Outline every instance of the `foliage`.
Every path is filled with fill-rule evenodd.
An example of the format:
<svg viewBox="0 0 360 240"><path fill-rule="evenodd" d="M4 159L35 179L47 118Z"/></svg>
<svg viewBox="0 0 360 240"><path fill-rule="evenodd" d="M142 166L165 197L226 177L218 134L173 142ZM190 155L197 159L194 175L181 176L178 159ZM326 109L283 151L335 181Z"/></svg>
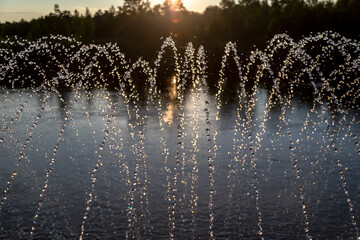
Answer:
<svg viewBox="0 0 360 240"><path fill-rule="evenodd" d="M186 10L181 1L174 5L171 0L165 0L163 4L151 7L148 0L125 0L122 6L116 8L112 6L109 10L103 11L99 10L93 14L87 9L85 14L81 14L77 11L72 12L60 9L59 5L55 5L54 12L42 17L30 21L10 22L0 24L0 38L7 36L17 36L31 40L51 34L59 34L67 36L72 36L84 42L102 43L111 41L116 42L127 56L134 59L141 56L149 59L153 59L162 42L160 38L172 35L181 46L190 41L196 45L203 44L205 48L211 50L210 54L221 55L227 41L237 41L239 50L247 53L255 45L260 48L265 46L267 41L275 34L285 32L295 39L312 32L334 30L347 37L359 38L360 28L355 26L360 22L360 0L339 0L335 3L327 1L307 0L271 0L271 2L256 0L222 0L219 6L210 6L202 13L197 13Z"/></svg>

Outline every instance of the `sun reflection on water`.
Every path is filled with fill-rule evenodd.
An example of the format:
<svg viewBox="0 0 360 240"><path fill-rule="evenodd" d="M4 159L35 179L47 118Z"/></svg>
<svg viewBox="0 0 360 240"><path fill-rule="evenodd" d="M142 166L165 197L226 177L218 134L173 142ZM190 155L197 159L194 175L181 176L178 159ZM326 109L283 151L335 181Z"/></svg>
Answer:
<svg viewBox="0 0 360 240"><path fill-rule="evenodd" d="M170 101L167 105L166 111L163 114L163 120L170 125L173 123L174 113L177 108L176 101L177 97L177 93L176 89L177 87L176 80L176 76L173 76L171 79L171 86L169 89L169 94L168 94Z"/></svg>

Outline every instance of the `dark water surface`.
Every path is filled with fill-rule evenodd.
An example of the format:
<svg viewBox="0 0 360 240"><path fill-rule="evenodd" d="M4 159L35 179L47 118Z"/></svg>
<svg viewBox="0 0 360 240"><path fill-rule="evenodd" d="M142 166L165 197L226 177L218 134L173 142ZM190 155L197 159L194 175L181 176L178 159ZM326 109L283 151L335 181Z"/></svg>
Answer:
<svg viewBox="0 0 360 240"><path fill-rule="evenodd" d="M357 143L360 132L359 112L349 109L343 114L327 109L324 113L318 104L313 112L310 104L294 99L286 114L293 142L290 142L287 129L281 118L281 108L276 103L265 116L268 93L262 89L256 96L254 108L250 110L253 119L249 125L241 108L237 119L239 105L236 101L225 105L219 111L220 120L216 120L216 102L214 97L190 92L185 96L183 127L178 128L180 108L175 101L163 100L160 107L157 102L150 106L148 114L145 105L137 103L129 103L130 120L124 99L117 97L117 93L104 91L82 92L74 98L75 92L62 93L62 102L58 95L52 92L43 112L40 107L46 94L34 94L30 91L8 90L0 93L0 121L3 130L0 134L0 186L2 195L13 172L18 170L11 183L1 210L0 237L4 239L29 239L33 228L33 237L39 239L78 239L84 226L84 239L123 239L127 238L144 239L170 239L173 233L175 239L209 239L212 231L216 239L260 239L259 224L265 239L306 239L306 232L315 239L356 239L356 229L353 224L360 222L360 157ZM212 156L214 189L210 187L211 178L208 156ZM146 126L136 119L136 108L140 117L147 113ZM30 140L25 147L33 122L37 122ZM206 123L206 108L208 108L210 125ZM92 201L89 202L93 182L95 182ZM117 103L115 112L110 111L110 105ZM107 123L110 113L114 115L111 123ZM141 133L145 128L142 150ZM62 135L62 127L65 121L67 125ZM87 217L82 223L88 206ZM214 151L208 152L209 145Z"/></svg>

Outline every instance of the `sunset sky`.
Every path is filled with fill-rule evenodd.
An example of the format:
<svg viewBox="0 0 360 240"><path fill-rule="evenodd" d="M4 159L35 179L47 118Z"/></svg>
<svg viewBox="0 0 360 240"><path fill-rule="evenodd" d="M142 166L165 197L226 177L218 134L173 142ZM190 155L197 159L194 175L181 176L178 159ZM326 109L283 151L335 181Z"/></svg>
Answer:
<svg viewBox="0 0 360 240"><path fill-rule="evenodd" d="M18 21L22 19L28 20L53 12L54 6L55 4L59 4L61 10L68 10L72 11L76 9L81 12L84 12L86 6L90 9L91 13L95 13L99 9L109 9L111 5L117 6L121 6L124 2L121 0L53 0L0 0L0 22L11 21ZM206 6L219 4L220 0L183 0L184 5L188 10L202 12L206 7ZM162 3L163 0L150 0L153 6L158 3Z"/></svg>

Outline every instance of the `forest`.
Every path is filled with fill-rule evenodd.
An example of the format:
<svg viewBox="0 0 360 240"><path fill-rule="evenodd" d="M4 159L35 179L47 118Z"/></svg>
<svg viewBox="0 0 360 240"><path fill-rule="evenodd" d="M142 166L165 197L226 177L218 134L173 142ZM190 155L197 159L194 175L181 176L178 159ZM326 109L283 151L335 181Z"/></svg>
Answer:
<svg viewBox="0 0 360 240"><path fill-rule="evenodd" d="M296 41L311 34L326 31L334 31L348 38L358 39L360 34L360 0L321 1L313 0L272 0L268 1L252 0L222 0L218 6L208 6L203 13L188 11L180 0L175 4L170 0L166 0L161 4L152 7L148 0L124 0L123 5L91 13L88 8L85 13L81 14L77 11L61 10L60 6L56 4L53 11L47 15L30 21L0 23L0 39L16 37L32 41L44 36L55 35L70 36L84 43L104 44L108 43L117 44L121 52L125 54L126 58L133 62L140 57L149 62L153 62L165 38L172 36L176 43L180 54L183 54L187 43L192 42L195 47L204 46L206 51L207 59L207 70L209 85L215 87L218 80L220 65L225 46L228 41L234 41L241 56L241 61L245 61L252 51L265 48L276 34L285 33ZM168 60L160 70L161 74L157 82L163 82L165 87L169 84L167 80L173 74L174 66L173 58L169 54ZM228 79L228 91L232 90L237 78L237 69L234 62L230 62L225 74ZM344 62L342 56L328 60L324 66L331 68ZM272 67L276 70L281 64L283 58L281 54L274 58ZM24 76L34 74L33 70L23 67ZM116 86L118 81L107 76L108 84ZM48 61L46 55L36 61L46 65ZM101 65L106 68L108 63L104 60ZM254 83L254 79L249 79L250 83ZM19 76L23 74L15 73Z"/></svg>
<svg viewBox="0 0 360 240"><path fill-rule="evenodd" d="M52 34L58 34L66 36L71 36L85 43L103 43L110 42L117 43L121 50L129 58L135 59L141 56L149 60L155 57L164 37L173 36L179 46L183 46L190 41L197 46L201 44L215 56L222 54L225 44L229 41L236 41L238 47L241 52L245 53L256 47L262 49L275 34L286 33L296 40L313 32L332 30L350 38L358 39L360 32L360 0L321 1L313 0L272 0L268 1L252 0L222 0L218 6L208 6L204 12L200 13L188 11L180 1L174 5L171 0L166 0L160 5L151 6L149 0L124 0L123 5L117 7L113 6L108 10L92 13L87 9L85 14L81 14L76 10L72 12L65 10L61 10L59 5L55 5L54 11L45 16L29 21L0 23L0 39L11 36L16 36L30 40L35 40L40 37Z"/></svg>

